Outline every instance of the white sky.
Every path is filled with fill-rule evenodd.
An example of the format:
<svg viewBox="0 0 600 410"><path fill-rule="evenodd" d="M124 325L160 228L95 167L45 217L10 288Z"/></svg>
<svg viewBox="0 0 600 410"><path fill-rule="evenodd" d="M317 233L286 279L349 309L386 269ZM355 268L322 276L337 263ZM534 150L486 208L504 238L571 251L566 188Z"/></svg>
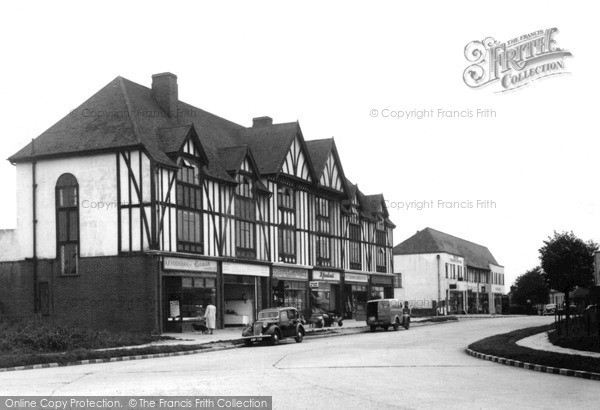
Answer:
<svg viewBox="0 0 600 410"><path fill-rule="evenodd" d="M0 6L0 139L0 158L7 158L118 75L149 87L152 73L170 71L178 75L180 99L248 127L253 116L270 115L277 123L299 120L306 140L334 136L346 174L367 194L383 193L388 201L434 200L436 208L421 211L390 209L397 244L427 226L488 246L507 274L507 286L517 276L538 263L538 249L553 230L573 230L579 237L600 242L600 199L596 189L600 59L597 47L597 18L600 10L593 2L523 1L483 2L298 2L231 2L205 7L193 2L22 2ZM539 81L517 92L497 94L498 85L473 91L464 84L461 76L468 63L462 54L466 43L490 36L502 42L527 33L556 26L558 46L574 53L565 66L573 74ZM370 109L384 110L492 108L498 113L495 119L439 119L403 120L370 117ZM0 208L0 229L16 226L15 170L6 160L0 164L0 186L4 193ZM437 201L471 201L494 200L496 209L438 209Z"/></svg>

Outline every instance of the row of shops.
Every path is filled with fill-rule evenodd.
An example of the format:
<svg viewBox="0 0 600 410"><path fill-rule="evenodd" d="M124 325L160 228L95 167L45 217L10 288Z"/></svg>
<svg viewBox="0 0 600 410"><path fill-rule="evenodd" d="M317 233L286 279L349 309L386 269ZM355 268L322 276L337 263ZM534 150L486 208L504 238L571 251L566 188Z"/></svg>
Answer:
<svg viewBox="0 0 600 410"><path fill-rule="evenodd" d="M217 327L245 325L253 322L260 310L268 307L289 306L296 307L306 319L316 310L335 313L346 318L365 320L364 306L367 300L393 297L393 275L341 270L324 270L316 268L274 264L270 265L195 259L164 256L161 263L162 308L160 313L163 332L181 332L192 331L195 324L203 322L204 311L210 303L217 307Z"/></svg>
<svg viewBox="0 0 600 410"><path fill-rule="evenodd" d="M448 314L488 314L493 313L498 314L502 313L502 300L503 290L502 286L497 285L483 284L460 283L455 285L449 285L450 287L447 291Z"/></svg>

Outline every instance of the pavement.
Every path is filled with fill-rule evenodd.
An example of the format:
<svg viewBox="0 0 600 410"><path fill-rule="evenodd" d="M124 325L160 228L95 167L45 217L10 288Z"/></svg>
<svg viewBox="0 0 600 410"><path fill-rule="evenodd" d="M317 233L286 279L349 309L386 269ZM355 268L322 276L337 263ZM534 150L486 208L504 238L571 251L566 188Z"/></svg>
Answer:
<svg viewBox="0 0 600 410"><path fill-rule="evenodd" d="M516 344L525 347L533 349L559 353L583 356L598 358L600 358L600 353L566 348L561 347L553 344L549 341L548 332L543 332L520 340L516 342Z"/></svg>
<svg viewBox="0 0 600 410"><path fill-rule="evenodd" d="M214 330L212 334L203 334L199 332L175 333L163 333L162 336L167 336L173 339L161 340L148 344L124 347L105 349L101 350L108 350L128 348L136 348L154 346L177 345L195 345L215 343L224 343L239 340L244 326L233 326ZM353 333L349 330L369 329L364 320L358 321L350 319L344 319L342 328L336 325L330 327L316 328L311 325L305 325L305 329L308 335L320 333L326 334L339 333ZM496 318L511 317L515 316L473 314L456 316L459 320ZM432 317L411 317L411 324L421 323L430 321Z"/></svg>

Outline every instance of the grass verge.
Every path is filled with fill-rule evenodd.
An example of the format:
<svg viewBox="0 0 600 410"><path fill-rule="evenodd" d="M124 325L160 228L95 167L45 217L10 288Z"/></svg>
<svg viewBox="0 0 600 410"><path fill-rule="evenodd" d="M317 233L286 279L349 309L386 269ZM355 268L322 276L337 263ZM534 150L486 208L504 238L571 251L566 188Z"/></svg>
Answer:
<svg viewBox="0 0 600 410"><path fill-rule="evenodd" d="M593 352L600 352L600 337L597 335L592 335L588 336L587 333L583 333L571 334L567 336L559 336L555 330L554 332L550 333L549 338L550 342L560 347Z"/></svg>
<svg viewBox="0 0 600 410"><path fill-rule="evenodd" d="M548 325L522 329L503 334L492 336L475 342L468 346L468 348L477 352L509 359L545 366L600 373L600 359L588 357L536 350L517 345L517 341L541 332L547 331L552 329L554 325Z"/></svg>
<svg viewBox="0 0 600 410"><path fill-rule="evenodd" d="M96 350L78 350L60 353L50 353L18 354L2 355L0 358L0 368L34 365L39 364L57 363L61 365L82 360L103 359L109 359L114 357L137 356L172 353L205 349L209 349L212 347L205 345L166 345L164 346L158 346L123 349L116 349L100 351Z"/></svg>

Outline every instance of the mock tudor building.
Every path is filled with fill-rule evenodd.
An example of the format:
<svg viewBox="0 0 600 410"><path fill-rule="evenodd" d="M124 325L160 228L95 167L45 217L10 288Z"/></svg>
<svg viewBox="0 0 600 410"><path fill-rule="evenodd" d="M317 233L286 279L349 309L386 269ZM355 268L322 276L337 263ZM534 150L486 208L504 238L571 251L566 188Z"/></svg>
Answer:
<svg viewBox="0 0 600 410"><path fill-rule="evenodd" d="M394 270L396 277L396 297L409 301L412 307L428 309L435 308L441 313L458 314L483 313L501 313L502 299L504 292L504 267L499 264L487 247L429 228L425 228L394 247Z"/></svg>
<svg viewBox="0 0 600 410"><path fill-rule="evenodd" d="M189 330L211 302L216 304L218 327L252 322L260 309L273 306L295 306L307 316L314 307L360 318L363 303L370 297L393 296L393 228L382 195L367 196L346 179L333 138L306 141L298 122L274 124L270 117L254 118L252 126L246 128L178 100L177 77L169 72L152 76L151 89L118 76L84 103L8 159L17 168L17 229L0 231L0 315L6 317L46 316L56 323L76 323L91 327L161 332Z"/></svg>

